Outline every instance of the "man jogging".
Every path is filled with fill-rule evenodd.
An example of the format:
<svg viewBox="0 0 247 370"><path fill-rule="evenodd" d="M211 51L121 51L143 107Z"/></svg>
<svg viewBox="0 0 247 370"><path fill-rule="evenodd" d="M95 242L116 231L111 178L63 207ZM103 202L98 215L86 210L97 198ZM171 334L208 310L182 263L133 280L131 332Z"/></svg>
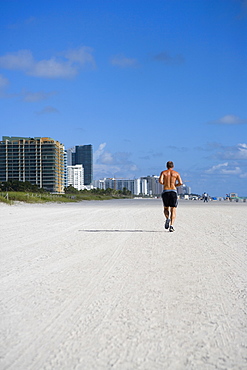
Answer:
<svg viewBox="0 0 247 370"><path fill-rule="evenodd" d="M173 170L174 166L173 161L167 161L167 170L162 171L159 178L159 182L165 187L162 193L162 197L164 206L164 212L166 219L165 225L165 229L169 229L170 233L171 232L175 231L173 226L175 221L176 215L176 208L178 203L177 196L177 187L183 185L181 178L179 173Z"/></svg>

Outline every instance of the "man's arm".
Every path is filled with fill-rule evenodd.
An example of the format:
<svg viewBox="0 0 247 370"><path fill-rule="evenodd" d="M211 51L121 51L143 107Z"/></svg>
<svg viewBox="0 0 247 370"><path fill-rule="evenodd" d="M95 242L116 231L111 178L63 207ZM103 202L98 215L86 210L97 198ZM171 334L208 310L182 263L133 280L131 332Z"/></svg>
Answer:
<svg viewBox="0 0 247 370"><path fill-rule="evenodd" d="M179 181L174 185L177 187L182 186L180 185L184 185L183 184L182 180L179 174L178 175L176 181Z"/></svg>
<svg viewBox="0 0 247 370"><path fill-rule="evenodd" d="M159 179L159 183L163 185L164 185L164 179L163 172L161 172Z"/></svg>

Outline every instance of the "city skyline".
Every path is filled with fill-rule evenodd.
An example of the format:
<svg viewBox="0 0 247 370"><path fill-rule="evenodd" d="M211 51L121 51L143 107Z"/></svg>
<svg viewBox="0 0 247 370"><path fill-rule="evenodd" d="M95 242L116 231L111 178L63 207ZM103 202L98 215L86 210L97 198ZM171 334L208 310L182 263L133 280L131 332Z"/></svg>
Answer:
<svg viewBox="0 0 247 370"><path fill-rule="evenodd" d="M183 181L191 187L194 193L201 194L205 191L214 196L223 196L227 193L235 192L242 196L247 196L247 110L246 106L247 92L246 70L247 44L247 3L243 0L216 0L212 3L205 0L154 0L101 1L97 0L46 1L11 0L2 4L1 23L2 41L0 47L0 99L2 118L1 135L18 136L52 137L65 145L66 149L73 146L92 144L94 149L94 179L109 177L138 178L142 176L157 175L164 169L168 160L174 161L176 170L180 172Z"/></svg>
<svg viewBox="0 0 247 370"><path fill-rule="evenodd" d="M140 195L157 196L162 193L163 187L160 183L158 175L149 175L131 178L104 177L97 180L93 178L92 144L76 146L66 149L63 143L48 137L15 137L3 136L0 142L1 146L0 182L11 181L27 181L44 189L53 192L63 193L66 187L71 186L80 191L85 189L90 190L94 188L120 190L127 189L134 195ZM178 194L183 196L188 195L203 197L206 192L199 194L192 191L190 186L184 182L177 190ZM239 194L231 192L225 196L229 199L229 194L234 194L235 197ZM44 179L48 176L49 180L44 182ZM44 143L47 148L44 151ZM225 197L219 196L220 200ZM217 199L213 195L211 198Z"/></svg>

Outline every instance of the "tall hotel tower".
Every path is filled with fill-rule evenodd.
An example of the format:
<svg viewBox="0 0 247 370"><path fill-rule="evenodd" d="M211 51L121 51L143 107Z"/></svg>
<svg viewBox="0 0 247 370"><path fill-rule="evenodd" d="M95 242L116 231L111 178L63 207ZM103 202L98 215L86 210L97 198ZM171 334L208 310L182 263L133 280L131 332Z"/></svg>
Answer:
<svg viewBox="0 0 247 370"><path fill-rule="evenodd" d="M92 144L88 145L75 146L75 151L72 155L72 165L76 165L80 164L83 165L84 171L84 185L88 185L92 184L93 180L93 159Z"/></svg>
<svg viewBox="0 0 247 370"><path fill-rule="evenodd" d="M31 138L21 137L12 137L4 136L0 142L0 181L18 180L23 182L27 181L51 192L58 193L62 193L64 190L64 147L61 143L50 138L42 137Z"/></svg>

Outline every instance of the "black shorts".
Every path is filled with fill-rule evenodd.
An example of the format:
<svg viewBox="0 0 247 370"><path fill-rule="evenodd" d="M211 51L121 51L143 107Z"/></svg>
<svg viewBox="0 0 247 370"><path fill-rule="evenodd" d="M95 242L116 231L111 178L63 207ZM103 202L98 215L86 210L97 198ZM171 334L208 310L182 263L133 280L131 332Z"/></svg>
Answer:
<svg viewBox="0 0 247 370"><path fill-rule="evenodd" d="M164 206L165 207L177 207L178 203L177 192L173 191L164 191L162 194L162 198Z"/></svg>

